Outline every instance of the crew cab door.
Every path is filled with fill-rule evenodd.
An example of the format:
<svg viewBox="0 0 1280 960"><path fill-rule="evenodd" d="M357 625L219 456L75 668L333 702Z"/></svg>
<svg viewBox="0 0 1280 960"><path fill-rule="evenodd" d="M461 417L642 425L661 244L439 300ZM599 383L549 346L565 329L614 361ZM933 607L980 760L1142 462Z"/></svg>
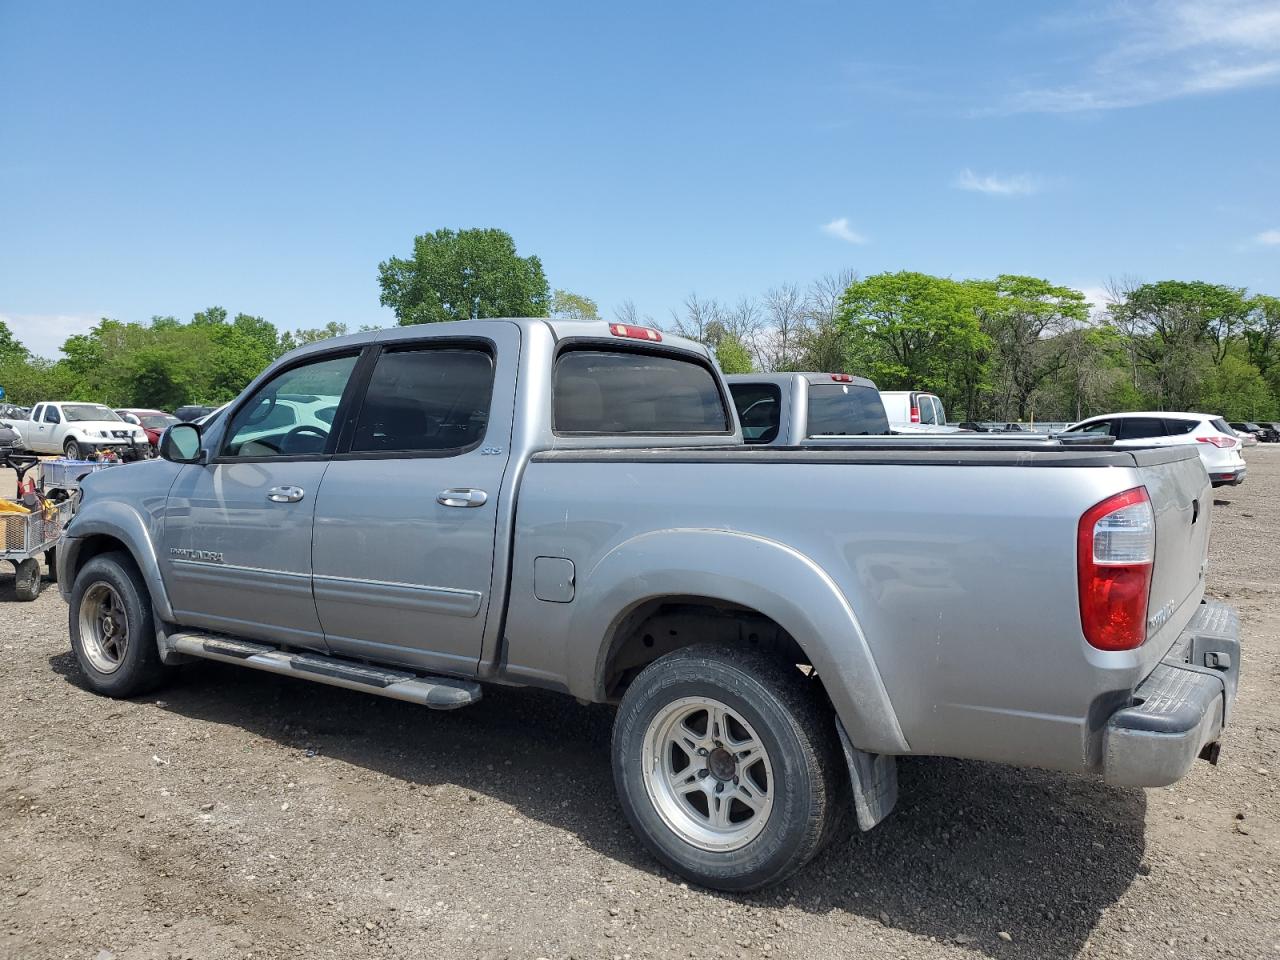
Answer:
<svg viewBox="0 0 1280 960"><path fill-rule="evenodd" d="M24 437L24 442L34 453L51 453L60 452L60 442L62 430L62 418L57 406L47 402L36 407L31 416L31 437Z"/></svg>
<svg viewBox="0 0 1280 960"><path fill-rule="evenodd" d="M358 351L349 350L313 355L275 374L232 410L208 436L207 463L185 465L171 489L164 508L162 568L178 623L320 651L326 650L311 588L312 523L321 482L337 443L338 414L358 363ZM300 423L296 414L296 398L304 396L317 414Z"/></svg>
<svg viewBox="0 0 1280 960"><path fill-rule="evenodd" d="M492 600L494 542L499 495L510 448L520 329L512 323L471 325L477 335L460 338L447 332L383 342L367 369L367 384L352 414L350 429L323 480L316 505L313 553L315 599L328 646L335 653L462 675L475 674L486 619Z"/></svg>

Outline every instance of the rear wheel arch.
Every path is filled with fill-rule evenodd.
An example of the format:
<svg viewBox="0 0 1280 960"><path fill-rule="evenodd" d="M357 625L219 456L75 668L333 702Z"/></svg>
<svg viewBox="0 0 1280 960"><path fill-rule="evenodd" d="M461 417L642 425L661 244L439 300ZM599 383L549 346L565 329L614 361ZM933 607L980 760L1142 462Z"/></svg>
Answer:
<svg viewBox="0 0 1280 960"><path fill-rule="evenodd" d="M596 657L576 655L571 647L567 663L570 692L595 701L617 699L630 677L663 653L686 646L682 638L664 638L644 628L658 618L699 613L717 628L711 639L728 640L744 649L761 646L783 659L812 665L855 745L877 753L910 752L865 636L850 604L830 577L813 561L787 545L753 535L717 530L680 529L648 533L618 546L579 580L580 598L593 598L576 611L568 631L575 644L595 644ZM675 560L655 571L654 556ZM739 635L725 637L727 622Z"/></svg>

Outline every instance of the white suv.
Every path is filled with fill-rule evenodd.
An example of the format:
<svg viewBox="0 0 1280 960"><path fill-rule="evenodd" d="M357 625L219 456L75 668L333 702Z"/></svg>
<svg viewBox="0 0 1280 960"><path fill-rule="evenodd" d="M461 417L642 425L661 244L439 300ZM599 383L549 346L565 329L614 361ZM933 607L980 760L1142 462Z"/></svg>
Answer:
<svg viewBox="0 0 1280 960"><path fill-rule="evenodd" d="M1094 417L1075 424L1065 432L1102 434L1114 436L1116 446L1158 446L1194 444L1214 486L1237 485L1246 478L1246 466L1241 452L1242 442L1222 418L1205 413L1162 412L1127 412Z"/></svg>

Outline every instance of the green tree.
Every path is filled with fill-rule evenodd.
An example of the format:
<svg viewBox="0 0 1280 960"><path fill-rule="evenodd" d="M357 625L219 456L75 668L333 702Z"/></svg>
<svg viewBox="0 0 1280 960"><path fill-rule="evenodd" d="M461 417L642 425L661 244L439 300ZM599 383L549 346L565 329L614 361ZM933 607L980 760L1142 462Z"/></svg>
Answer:
<svg viewBox="0 0 1280 960"><path fill-rule="evenodd" d="M348 334L349 329L346 324L335 321L329 321L325 326L318 328L301 329L294 331L286 331L280 335L281 352L287 352L297 347Z"/></svg>
<svg viewBox="0 0 1280 960"><path fill-rule="evenodd" d="M550 316L584 320L601 320L597 303L588 297L561 289L556 289L550 298Z"/></svg>
<svg viewBox="0 0 1280 960"><path fill-rule="evenodd" d="M416 237L410 258L393 257L379 265L380 303L392 308L400 325L505 316L546 316L549 298L548 285L538 256L519 257L512 236L499 229L440 230Z"/></svg>
<svg viewBox="0 0 1280 960"><path fill-rule="evenodd" d="M1202 394L1197 405L1210 413L1216 413L1229 420L1269 420L1277 416L1275 399L1257 367L1233 352L1225 356L1223 362L1214 366L1207 374Z"/></svg>
<svg viewBox="0 0 1280 960"><path fill-rule="evenodd" d="M1210 365L1222 365L1232 341L1240 333L1249 310L1243 289L1195 281L1163 281L1135 287L1109 307L1113 323L1127 335L1141 375L1145 375L1153 404L1166 409L1190 409L1195 405Z"/></svg>
<svg viewBox="0 0 1280 960"><path fill-rule="evenodd" d="M17 339L4 321L0 319L0 362L11 360L25 360L29 355L28 349Z"/></svg>
<svg viewBox="0 0 1280 960"><path fill-rule="evenodd" d="M843 297L838 322L845 339L848 368L869 374L882 389L925 389L939 394L950 408L965 407L971 414L986 383L991 341L979 324L979 310L991 300L989 287L914 272L881 273L850 284Z"/></svg>
<svg viewBox="0 0 1280 960"><path fill-rule="evenodd" d="M980 313L982 326L992 343L996 419L1027 420L1033 413L1032 399L1044 383L1071 359L1070 353L1059 348L1054 340L1088 320L1088 304L1082 292L1038 278L1015 275L1001 275L993 281L978 283L991 295L981 300Z"/></svg>
<svg viewBox="0 0 1280 960"><path fill-rule="evenodd" d="M750 373L754 371L750 352L734 334L729 332L724 332L719 338L714 350L717 361L723 373L729 374Z"/></svg>

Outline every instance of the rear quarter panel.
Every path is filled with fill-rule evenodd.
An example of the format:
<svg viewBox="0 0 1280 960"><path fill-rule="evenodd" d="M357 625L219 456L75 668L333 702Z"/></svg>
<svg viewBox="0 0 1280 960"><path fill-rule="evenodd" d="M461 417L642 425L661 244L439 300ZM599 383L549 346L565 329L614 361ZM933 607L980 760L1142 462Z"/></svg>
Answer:
<svg viewBox="0 0 1280 960"><path fill-rule="evenodd" d="M635 575L632 591L637 601L654 595L659 572L681 561L654 548L653 531L727 531L786 545L830 576L830 588L815 580L787 589L813 593L788 598L799 610L819 601L822 589L837 589L856 616L857 628L838 635L807 633L803 621L781 622L816 662L853 663L861 634L892 705L904 744L895 750L889 739L857 744L867 749L958 756L1067 769L1087 768L1096 762L1098 713L1140 680L1163 651L1103 653L1087 646L1079 624L1074 537L1079 516L1093 503L1142 482L1135 468L745 463L534 462L529 465L520 493L506 635L511 674L593 699L598 693L582 680L596 660L603 636L575 634L575 624L608 622L613 610L582 618L580 608L623 602L614 584L602 597L593 578L607 558L628 550L649 551L635 569L655 572ZM576 565L576 596L571 603L546 603L533 597L530 571L537 556L567 557ZM759 584L761 597L775 591L779 575L744 551L740 577ZM714 596L714 584L689 583L687 593ZM849 730L868 728L841 711ZM860 710L857 696L846 709Z"/></svg>

